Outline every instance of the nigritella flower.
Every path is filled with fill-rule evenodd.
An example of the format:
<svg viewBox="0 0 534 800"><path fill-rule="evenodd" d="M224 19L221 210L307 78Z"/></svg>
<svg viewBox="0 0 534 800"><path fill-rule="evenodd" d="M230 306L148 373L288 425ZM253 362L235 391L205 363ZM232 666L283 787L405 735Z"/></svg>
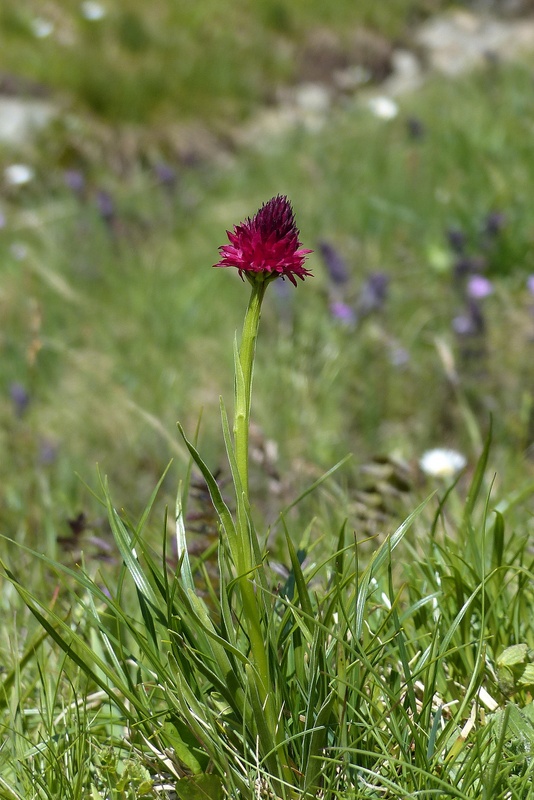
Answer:
<svg viewBox="0 0 534 800"><path fill-rule="evenodd" d="M286 196L278 195L265 203L253 217L234 227L233 232L227 231L230 244L219 247L221 259L214 267L236 267L242 280L245 276L251 280L257 278L261 280L278 277L287 278L296 286L296 276L302 279L313 274L302 266L311 250L302 248L291 204Z"/></svg>

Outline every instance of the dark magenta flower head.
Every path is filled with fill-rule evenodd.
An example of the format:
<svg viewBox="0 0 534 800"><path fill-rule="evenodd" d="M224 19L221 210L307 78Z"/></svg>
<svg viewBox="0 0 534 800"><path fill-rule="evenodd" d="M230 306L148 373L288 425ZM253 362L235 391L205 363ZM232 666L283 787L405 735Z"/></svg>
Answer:
<svg viewBox="0 0 534 800"><path fill-rule="evenodd" d="M214 267L236 267L241 278L265 280L277 277L287 278L296 286L296 276L302 279L313 274L303 267L306 257L312 250L302 248L291 204L286 196L278 195L265 203L253 217L234 227L233 232L227 231L230 244L224 245L219 248L221 259Z"/></svg>

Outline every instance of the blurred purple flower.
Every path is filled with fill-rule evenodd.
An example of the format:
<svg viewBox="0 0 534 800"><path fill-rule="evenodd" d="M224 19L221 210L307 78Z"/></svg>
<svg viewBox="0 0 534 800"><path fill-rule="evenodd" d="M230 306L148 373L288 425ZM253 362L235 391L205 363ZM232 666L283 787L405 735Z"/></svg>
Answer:
<svg viewBox="0 0 534 800"><path fill-rule="evenodd" d="M389 282L389 276L382 272L371 273L363 285L361 289L358 301L358 312L363 315L382 309L386 301Z"/></svg>
<svg viewBox="0 0 534 800"><path fill-rule="evenodd" d="M86 187L86 180L84 174L79 170L73 169L65 170L64 177L64 181L66 186L80 199L84 198Z"/></svg>
<svg viewBox="0 0 534 800"><path fill-rule="evenodd" d="M484 220L483 228L483 232L487 237L494 238L502 231L506 224L506 217L504 213L495 211L489 213Z"/></svg>
<svg viewBox="0 0 534 800"><path fill-rule="evenodd" d="M331 313L334 318L346 325L354 325L357 319L355 310L349 305L343 302L338 301L331 303L330 308Z"/></svg>
<svg viewBox="0 0 534 800"><path fill-rule="evenodd" d="M534 273L527 278L527 288L529 292L533 295L534 295Z"/></svg>
<svg viewBox="0 0 534 800"><path fill-rule="evenodd" d="M84 0L80 6L81 13L84 18L89 21L99 21L105 17L107 12L104 6L94 0Z"/></svg>
<svg viewBox="0 0 534 800"><path fill-rule="evenodd" d="M459 315L453 319L452 324L453 329L459 337L470 337L483 334L485 329L485 323L483 315L479 305L475 300L470 300L466 310L463 314Z"/></svg>
<svg viewBox="0 0 534 800"><path fill-rule="evenodd" d="M175 169L170 164L163 162L161 162L155 165L154 170L155 175L159 183L171 193L175 191L177 183L177 174Z"/></svg>
<svg viewBox="0 0 534 800"><path fill-rule="evenodd" d="M99 213L106 224L111 224L115 217L115 205L112 197L106 190L98 190L96 197L96 202Z"/></svg>
<svg viewBox="0 0 534 800"><path fill-rule="evenodd" d="M460 336L464 336L472 334L472 322L468 314L462 314L455 317L452 322L452 326L454 331Z"/></svg>
<svg viewBox="0 0 534 800"><path fill-rule="evenodd" d="M107 554L111 555L114 551L114 547L107 540L100 536L90 536L87 541L96 547L101 551Z"/></svg>
<svg viewBox="0 0 534 800"><path fill-rule="evenodd" d="M482 275L476 274L470 277L467 284L467 294L471 299L476 300L482 299L492 294L493 292L493 285L491 281Z"/></svg>
<svg viewBox="0 0 534 800"><path fill-rule="evenodd" d="M472 256L460 255L455 262L453 270L455 279L461 279L471 274L480 272L484 270L486 266L486 259L482 256Z"/></svg>
<svg viewBox="0 0 534 800"><path fill-rule="evenodd" d="M9 392L15 413L18 418L22 417L28 408L30 401L30 396L25 387L20 382L12 382L9 388Z"/></svg>
<svg viewBox="0 0 534 800"><path fill-rule="evenodd" d="M108 587L104 584L99 586L100 589L102 593L103 594L111 600L112 596L111 592Z"/></svg>
<svg viewBox="0 0 534 800"><path fill-rule="evenodd" d="M1 210L0 212L0 230L6 227L6 218L3 212Z"/></svg>
<svg viewBox="0 0 534 800"><path fill-rule="evenodd" d="M463 254L466 242L466 237L464 232L459 228L452 227L447 230L446 234L448 242L451 248L455 253L459 255Z"/></svg>
<svg viewBox="0 0 534 800"><path fill-rule="evenodd" d="M406 365L410 360L410 356L408 350L401 346L396 344L391 347L389 354L389 359L391 364L396 367L402 367Z"/></svg>
<svg viewBox="0 0 534 800"><path fill-rule="evenodd" d="M39 463L44 466L49 466L54 463L57 457L58 449L58 445L54 442L48 439L43 439L40 444L39 453Z"/></svg>
<svg viewBox="0 0 534 800"><path fill-rule="evenodd" d="M423 138L425 134L425 127L422 121L418 117L410 116L406 122L408 133L411 138L415 140L419 140Z"/></svg>
<svg viewBox="0 0 534 800"><path fill-rule="evenodd" d="M276 299L276 303L280 319L284 323L288 325L291 323L293 317L294 295L288 282L275 280L273 284L273 291Z"/></svg>
<svg viewBox="0 0 534 800"><path fill-rule="evenodd" d="M337 285L342 285L348 282L349 275L345 260L335 247L326 241L322 240L317 244L329 276L333 283Z"/></svg>

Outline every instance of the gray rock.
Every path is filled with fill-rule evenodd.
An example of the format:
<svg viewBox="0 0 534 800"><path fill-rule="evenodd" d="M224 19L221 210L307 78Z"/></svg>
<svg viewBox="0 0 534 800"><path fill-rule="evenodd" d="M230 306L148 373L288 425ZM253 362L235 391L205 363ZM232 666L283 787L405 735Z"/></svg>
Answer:
<svg viewBox="0 0 534 800"><path fill-rule="evenodd" d="M434 17L421 27L416 35L416 42L424 51L430 67L449 76L456 76L482 63L489 55L505 59L519 58L522 51L534 50L534 19L513 20L499 19L463 11L456 11L448 14Z"/></svg>
<svg viewBox="0 0 534 800"><path fill-rule="evenodd" d="M421 63L417 56L411 51L403 49L395 49L392 55L392 74L383 82L382 91L387 94L394 96L410 92L418 88L422 84L424 77Z"/></svg>
<svg viewBox="0 0 534 800"><path fill-rule="evenodd" d="M58 109L51 102L41 99L30 99L0 95L0 143L11 145L23 144L29 141L34 134L47 126L58 113Z"/></svg>

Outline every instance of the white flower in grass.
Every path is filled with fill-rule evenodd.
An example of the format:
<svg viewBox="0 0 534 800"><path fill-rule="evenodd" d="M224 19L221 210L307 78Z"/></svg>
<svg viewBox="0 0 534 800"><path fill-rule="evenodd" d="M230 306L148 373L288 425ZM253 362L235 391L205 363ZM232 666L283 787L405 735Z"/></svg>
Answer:
<svg viewBox="0 0 534 800"><path fill-rule="evenodd" d="M432 477L439 478L451 478L466 466L467 461L464 455L457 451L451 449L437 448L425 452L419 462L420 467L423 472Z"/></svg>
<svg viewBox="0 0 534 800"><path fill-rule="evenodd" d="M29 183L35 177L35 173L32 167L28 165L20 163L16 163L9 166L4 169L4 178L7 184L11 186L20 186Z"/></svg>
<svg viewBox="0 0 534 800"><path fill-rule="evenodd" d="M104 18L107 12L103 5L93 0L85 0L80 7L82 15L84 18L90 21L98 21Z"/></svg>
<svg viewBox="0 0 534 800"><path fill-rule="evenodd" d="M20 242L16 242L11 245L10 250L11 255L15 260L20 261L24 260L28 254L28 250L25 244Z"/></svg>
<svg viewBox="0 0 534 800"><path fill-rule="evenodd" d="M31 29L35 37L41 39L46 38L52 34L54 30L54 24L48 20L44 19L40 17L37 17L31 20Z"/></svg>
<svg viewBox="0 0 534 800"><path fill-rule="evenodd" d="M368 107L375 116L385 120L389 120L395 118L399 112L399 108L396 102L387 96L375 96L377 97L370 98L368 102Z"/></svg>

